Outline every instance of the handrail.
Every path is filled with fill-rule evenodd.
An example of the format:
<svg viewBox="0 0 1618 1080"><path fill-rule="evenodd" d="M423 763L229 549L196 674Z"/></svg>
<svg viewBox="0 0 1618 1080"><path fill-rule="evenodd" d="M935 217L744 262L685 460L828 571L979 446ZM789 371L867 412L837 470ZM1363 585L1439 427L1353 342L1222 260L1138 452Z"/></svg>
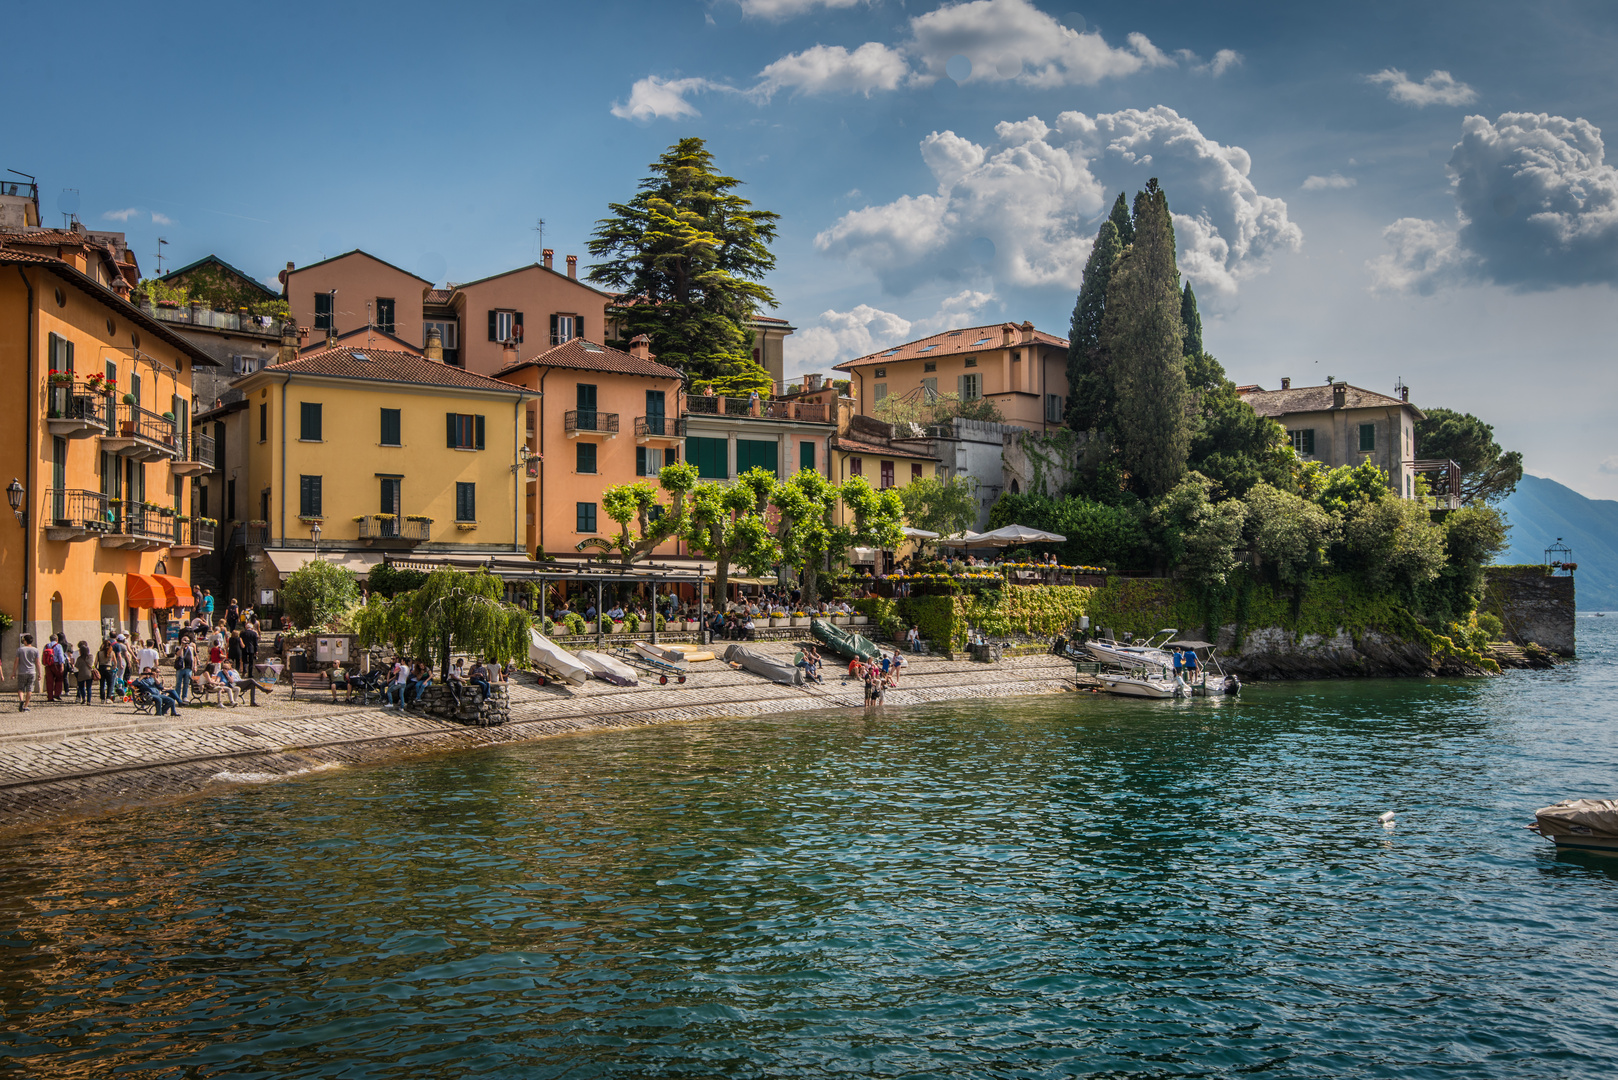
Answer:
<svg viewBox="0 0 1618 1080"><path fill-rule="evenodd" d="M593 410L570 410L564 414L564 430L571 432L575 431L617 433L619 429L619 414Z"/></svg>
<svg viewBox="0 0 1618 1080"><path fill-rule="evenodd" d="M191 432L189 460L203 463L216 468L218 464L215 458L215 441L212 436L204 434L200 428L193 428Z"/></svg>
<svg viewBox="0 0 1618 1080"><path fill-rule="evenodd" d="M818 423L830 423L830 408L828 404L762 398L755 404L750 397L714 396L699 394L684 394L683 411L690 416L719 416Z"/></svg>
<svg viewBox="0 0 1618 1080"><path fill-rule="evenodd" d="M120 422L120 433L136 437L171 448L175 447L177 423L160 414L136 405L123 404Z"/></svg>
<svg viewBox="0 0 1618 1080"><path fill-rule="evenodd" d="M108 532L112 525L108 513L107 496L99 492L85 489L48 489L46 493L47 527L67 527Z"/></svg>
<svg viewBox="0 0 1618 1080"><path fill-rule="evenodd" d="M49 388L48 409L48 419L73 419L90 421L106 428L109 411L108 397L99 387L82 380L76 380L71 383L52 383Z"/></svg>
<svg viewBox="0 0 1618 1080"><path fill-rule="evenodd" d="M635 433L637 437L660 437L683 438L686 434L685 418L679 418L664 416L643 416L635 418Z"/></svg>

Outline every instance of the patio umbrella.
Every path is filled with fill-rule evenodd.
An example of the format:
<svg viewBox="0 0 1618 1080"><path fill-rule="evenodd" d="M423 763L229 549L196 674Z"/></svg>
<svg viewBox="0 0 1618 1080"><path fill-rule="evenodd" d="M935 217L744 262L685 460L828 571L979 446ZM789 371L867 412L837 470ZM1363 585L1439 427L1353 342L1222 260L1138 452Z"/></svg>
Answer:
<svg viewBox="0 0 1618 1080"><path fill-rule="evenodd" d="M949 535L940 539L940 543L946 545L954 547L963 547L978 546L979 534L970 530L966 530L959 533Z"/></svg>
<svg viewBox="0 0 1618 1080"><path fill-rule="evenodd" d="M902 534L907 538L917 540L934 540L938 539L940 534L926 530L908 527L902 527Z"/></svg>
<svg viewBox="0 0 1618 1080"><path fill-rule="evenodd" d="M1014 546L1031 543L1060 543L1066 541L1066 537L1061 535L1018 525L1010 525L978 535L976 543L988 546Z"/></svg>

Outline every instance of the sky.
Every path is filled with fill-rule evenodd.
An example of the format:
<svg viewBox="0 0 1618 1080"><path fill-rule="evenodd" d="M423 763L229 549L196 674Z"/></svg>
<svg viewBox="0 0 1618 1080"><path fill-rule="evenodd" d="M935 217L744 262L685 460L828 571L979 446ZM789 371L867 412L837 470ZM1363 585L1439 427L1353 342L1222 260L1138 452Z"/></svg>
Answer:
<svg viewBox="0 0 1618 1080"><path fill-rule="evenodd" d="M645 3L334 3L27 6L6 0L0 11L42 47L8 49L11 96L34 120L9 128L0 165L38 176L47 222L73 207L88 227L125 230L148 275L163 237L166 270L211 253L272 283L278 270L360 247L439 283L474 279L537 259L541 245L578 255L609 202L630 199L650 163L677 138L700 135L748 199L781 215L769 285L796 332L786 342L790 376L954 326L1025 320L1064 336L1092 237L1114 199L1158 177L1174 211L1181 270L1199 296L1206 345L1239 384L1341 380L1390 394L1402 380L1415 403L1477 413L1528 468L1596 498L1618 498L1618 326L1618 171L1603 146L1618 130L1618 6L1605 0L1447 3L1089 5L1078 0L661 0Z"/></svg>

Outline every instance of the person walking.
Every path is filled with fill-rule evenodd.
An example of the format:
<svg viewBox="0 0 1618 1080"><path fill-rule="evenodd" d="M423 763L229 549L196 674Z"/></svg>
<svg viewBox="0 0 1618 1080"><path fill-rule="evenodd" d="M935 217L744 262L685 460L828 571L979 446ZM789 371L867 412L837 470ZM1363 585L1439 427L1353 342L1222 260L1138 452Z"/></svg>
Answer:
<svg viewBox="0 0 1618 1080"><path fill-rule="evenodd" d="M258 678L257 659L260 642L258 619L254 618L248 621L241 631L242 655L241 671L249 678Z"/></svg>
<svg viewBox="0 0 1618 1080"><path fill-rule="evenodd" d="M104 638L95 658L97 671L99 676L99 700L103 705L112 698L115 653L114 655L111 640Z"/></svg>
<svg viewBox="0 0 1618 1080"><path fill-rule="evenodd" d="M213 621L213 617L215 605L214 599L211 592L205 590L203 593L201 610L205 623L211 625Z"/></svg>
<svg viewBox="0 0 1618 1080"><path fill-rule="evenodd" d="M241 670L243 647L241 636L239 630L232 630L227 643L226 652L227 658L232 665Z"/></svg>
<svg viewBox="0 0 1618 1080"><path fill-rule="evenodd" d="M176 694L182 703L189 703L192 683L196 669L196 649L189 634L185 634L179 638L176 665L177 670L176 687Z"/></svg>
<svg viewBox="0 0 1618 1080"><path fill-rule="evenodd" d="M95 661L86 641L79 641L78 646L78 653L74 663L74 669L76 689L76 700L78 704L91 705L91 691L95 668Z"/></svg>
<svg viewBox="0 0 1618 1080"><path fill-rule="evenodd" d="M42 653L42 661L45 673L45 690L48 702L56 702L61 695L65 665L65 661L55 634L48 637Z"/></svg>
<svg viewBox="0 0 1618 1080"><path fill-rule="evenodd" d="M232 598L226 611L225 616L225 625L227 630L234 631L237 627L240 617L240 607L238 601L234 598Z"/></svg>
<svg viewBox="0 0 1618 1080"><path fill-rule="evenodd" d="M37 681L40 664L40 651L34 644L33 634L22 634L15 659L19 704L19 711L29 711L31 699Z"/></svg>

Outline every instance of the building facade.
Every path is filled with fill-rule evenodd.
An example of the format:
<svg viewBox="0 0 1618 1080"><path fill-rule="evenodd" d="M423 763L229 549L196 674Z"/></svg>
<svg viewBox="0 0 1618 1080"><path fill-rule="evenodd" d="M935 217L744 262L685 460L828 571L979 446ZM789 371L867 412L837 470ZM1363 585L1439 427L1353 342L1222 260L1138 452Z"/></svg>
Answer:
<svg viewBox="0 0 1618 1080"><path fill-rule="evenodd" d="M1258 414L1280 422L1299 457L1331 467L1346 466L1355 467L1368 462L1381 468L1388 474L1390 488L1400 497L1413 498L1418 470L1415 424L1423 415L1408 399L1408 388L1395 397L1355 387L1343 382L1293 388L1290 379L1282 379L1281 389L1269 392L1257 386L1238 387L1238 393Z"/></svg>

